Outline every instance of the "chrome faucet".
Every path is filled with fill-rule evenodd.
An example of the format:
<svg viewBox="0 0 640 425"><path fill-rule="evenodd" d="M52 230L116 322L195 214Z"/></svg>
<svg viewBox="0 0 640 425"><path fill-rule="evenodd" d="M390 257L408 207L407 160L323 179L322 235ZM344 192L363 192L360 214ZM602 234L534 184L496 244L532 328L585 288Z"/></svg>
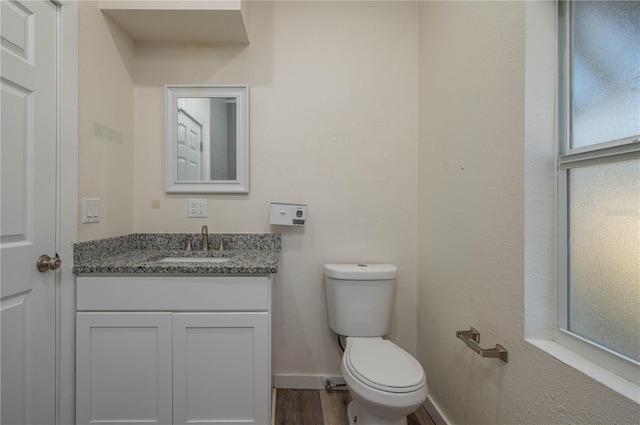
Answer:
<svg viewBox="0 0 640 425"><path fill-rule="evenodd" d="M203 224L201 232L202 236L202 251L208 251L209 249L208 236L208 228L205 224L204 226Z"/></svg>

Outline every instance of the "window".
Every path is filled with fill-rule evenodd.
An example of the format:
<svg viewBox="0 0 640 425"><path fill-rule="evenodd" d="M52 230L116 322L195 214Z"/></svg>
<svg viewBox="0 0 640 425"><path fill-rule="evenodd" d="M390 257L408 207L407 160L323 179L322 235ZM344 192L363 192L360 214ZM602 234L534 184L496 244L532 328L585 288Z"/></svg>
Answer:
<svg viewBox="0 0 640 425"><path fill-rule="evenodd" d="M583 356L638 384L640 354L640 1L574 1L559 3L560 56L559 88L558 223L559 247L558 340Z"/></svg>

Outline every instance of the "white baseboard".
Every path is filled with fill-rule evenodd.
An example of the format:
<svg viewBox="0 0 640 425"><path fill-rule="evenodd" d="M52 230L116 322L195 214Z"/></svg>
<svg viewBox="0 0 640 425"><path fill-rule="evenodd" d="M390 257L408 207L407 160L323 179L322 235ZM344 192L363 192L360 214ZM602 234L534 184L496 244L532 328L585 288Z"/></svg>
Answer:
<svg viewBox="0 0 640 425"><path fill-rule="evenodd" d="M451 425L450 423L437 404L433 400L429 394L423 406L427 411L430 417L432 418L436 425Z"/></svg>
<svg viewBox="0 0 640 425"><path fill-rule="evenodd" d="M274 374L273 379L273 385L275 388L290 389L324 389L324 377L332 378L334 384L344 384L344 379L339 375L313 375L291 374ZM434 421L436 425L451 425L450 423L437 404L432 399L429 394L423 406Z"/></svg>
<svg viewBox="0 0 640 425"><path fill-rule="evenodd" d="M324 389L324 378L327 377L332 378L334 384L344 384L344 379L339 375L313 375L291 374L274 374L273 379L273 386L276 388L307 389Z"/></svg>

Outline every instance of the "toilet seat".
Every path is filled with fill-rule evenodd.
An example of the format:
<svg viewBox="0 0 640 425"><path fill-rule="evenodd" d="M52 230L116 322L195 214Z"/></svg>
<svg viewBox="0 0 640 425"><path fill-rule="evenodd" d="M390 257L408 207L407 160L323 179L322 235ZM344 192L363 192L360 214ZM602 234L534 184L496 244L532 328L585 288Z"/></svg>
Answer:
<svg viewBox="0 0 640 425"><path fill-rule="evenodd" d="M416 391L425 385L425 376L421 365L414 357L390 341L379 338L348 338L347 349L344 354L345 365L352 374L362 383L379 390L395 393L404 393Z"/></svg>

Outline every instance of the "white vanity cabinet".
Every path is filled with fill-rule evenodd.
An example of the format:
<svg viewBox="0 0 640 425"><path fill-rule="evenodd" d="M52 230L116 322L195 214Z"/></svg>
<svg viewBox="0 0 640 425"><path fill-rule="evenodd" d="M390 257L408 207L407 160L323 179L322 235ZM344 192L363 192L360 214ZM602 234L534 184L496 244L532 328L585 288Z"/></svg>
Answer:
<svg viewBox="0 0 640 425"><path fill-rule="evenodd" d="M101 423L106 424L137 423L185 424L196 422L200 424L268 424L270 416L271 370L270 328L271 276L142 277L120 276L81 276L77 278L76 396L77 424Z"/></svg>

